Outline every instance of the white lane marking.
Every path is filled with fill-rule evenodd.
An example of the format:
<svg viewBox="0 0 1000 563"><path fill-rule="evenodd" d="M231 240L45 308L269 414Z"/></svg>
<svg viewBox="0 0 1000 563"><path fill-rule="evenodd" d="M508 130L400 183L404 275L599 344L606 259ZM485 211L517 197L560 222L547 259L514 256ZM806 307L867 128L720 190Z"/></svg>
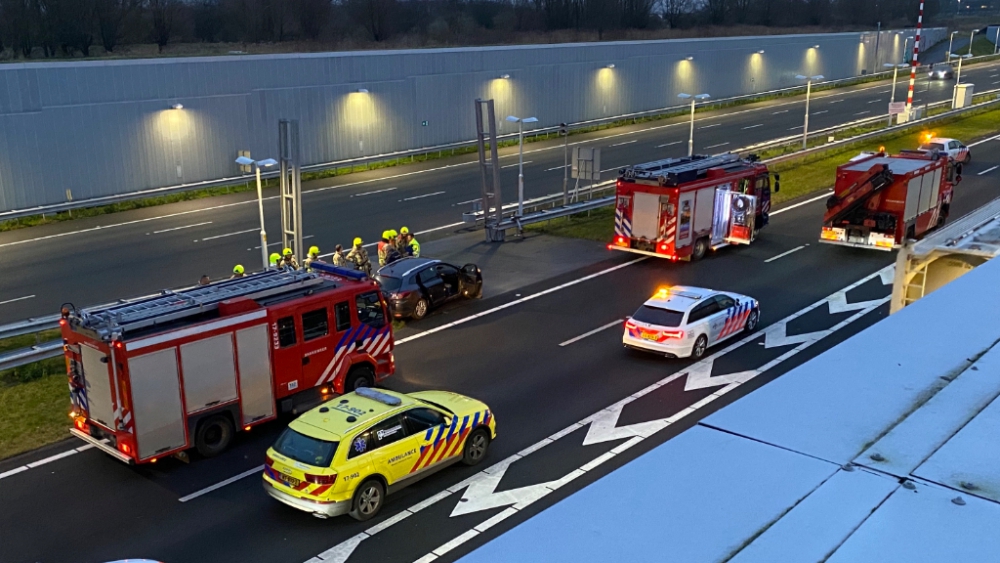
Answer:
<svg viewBox="0 0 1000 563"><path fill-rule="evenodd" d="M255 229L250 229L234 232L218 235L207 237L200 239L201 242L223 238L254 232L259 232L259 228L253 228ZM199 242L199 240L195 240L194 242Z"/></svg>
<svg viewBox="0 0 1000 563"><path fill-rule="evenodd" d="M611 144L610 147L616 147L634 143L637 142L637 139L633 139L633 140L621 142L619 143Z"/></svg>
<svg viewBox="0 0 1000 563"><path fill-rule="evenodd" d="M410 201L440 195L446 193L445 191L438 191L436 192L409 197L405 198L399 201Z"/></svg>
<svg viewBox="0 0 1000 563"><path fill-rule="evenodd" d="M477 197L477 198L470 200L465 201L454 204L455 206L460 205L464 205L476 202L478 202L482 201L482 197Z"/></svg>
<svg viewBox="0 0 1000 563"><path fill-rule="evenodd" d="M179 502L187 502L203 495L211 492L237 481L254 474L259 474L264 469L264 465L262 465L225 480L195 492L180 498Z"/></svg>
<svg viewBox="0 0 1000 563"><path fill-rule="evenodd" d="M865 110L867 111L858 112L852 115L862 115L866 114L871 113L870 110Z"/></svg>
<svg viewBox="0 0 1000 563"><path fill-rule="evenodd" d="M993 74L995 75L990 75L989 78L995 78L1000 77L1000 74Z"/></svg>
<svg viewBox="0 0 1000 563"><path fill-rule="evenodd" d="M641 257L565 283L509 302L470 316L430 329L423 331L396 341L397 346L471 321L543 296L613 272L631 266L648 258Z"/></svg>
<svg viewBox="0 0 1000 563"><path fill-rule="evenodd" d="M763 126L765 124L756 124L750 126L744 127L741 129L746 130L751 129Z"/></svg>
<svg viewBox="0 0 1000 563"><path fill-rule="evenodd" d="M381 189L350 195L351 198L356 197L360 197L382 193L393 191L399 189L396 187L387 188Z"/></svg>
<svg viewBox="0 0 1000 563"><path fill-rule="evenodd" d="M706 150L721 147L730 144L729 142L724 142L718 144L710 145L703 148Z"/></svg>
<svg viewBox="0 0 1000 563"><path fill-rule="evenodd" d="M268 243L267 246L269 248L283 245L282 244L282 241L275 241L277 242ZM315 237L315 235L307 235L302 237L304 241ZM260 250L260 244L247 250Z"/></svg>
<svg viewBox="0 0 1000 563"><path fill-rule="evenodd" d="M593 335L612 327L621 325L624 319L618 319L607 324L570 339L559 344L560 347L564 347L579 341Z"/></svg>
<svg viewBox="0 0 1000 563"><path fill-rule="evenodd" d="M818 115L823 114L828 112L830 110L822 110L820 111L812 112L812 115Z"/></svg>
<svg viewBox="0 0 1000 563"><path fill-rule="evenodd" d="M891 92L891 90L883 90L885 91L876 92L879 94L887 94Z"/></svg>
<svg viewBox="0 0 1000 563"><path fill-rule="evenodd" d="M828 103L832 104L839 103L845 101L843 98L842 99L834 100L833 100Z"/></svg>
<svg viewBox="0 0 1000 563"><path fill-rule="evenodd" d="M656 148L662 148L682 143L684 141L673 141L675 142L664 143L666 144L657 145Z"/></svg>
<svg viewBox="0 0 1000 563"><path fill-rule="evenodd" d="M773 211L770 215L772 216L777 215L782 213L808 204L814 202L827 198L834 190L828 190L822 194L795 204Z"/></svg>
<svg viewBox="0 0 1000 563"><path fill-rule="evenodd" d="M208 221L206 222L198 223L190 225L183 226L153 231L152 234L158 234L191 228L206 225L212 224L212 221Z"/></svg>
<svg viewBox="0 0 1000 563"><path fill-rule="evenodd" d="M698 127L698 129L703 129L715 127L722 125L719 123L714 123L716 124L712 124Z"/></svg>
<svg viewBox="0 0 1000 563"><path fill-rule="evenodd" d="M29 299L34 298L37 296L33 294L32 295L22 296L23 297L14 298L2 301L0 301L0 305L2 305L15 302Z"/></svg>
<svg viewBox="0 0 1000 563"><path fill-rule="evenodd" d="M0 473L0 480L20 473L73 455L90 449L94 447L92 444L85 444L85 445L65 451L31 463Z"/></svg>
<svg viewBox="0 0 1000 563"><path fill-rule="evenodd" d="M571 165L563 165L559 166L547 169L544 171L549 171L560 170L568 167Z"/></svg>
<svg viewBox="0 0 1000 563"><path fill-rule="evenodd" d="M34 468L57 460L62 459L75 454L78 453L76 449L72 449L63 452L31 463L26 464L26 468Z"/></svg>
<svg viewBox="0 0 1000 563"><path fill-rule="evenodd" d="M991 137L986 138L967 144L968 147L972 147L977 146L984 143L995 140L1000 140L1000 135L996 135Z"/></svg>
<svg viewBox="0 0 1000 563"><path fill-rule="evenodd" d="M637 392L500 461L459 483L393 517L393 525L463 489L463 495L449 515L454 517L502 507L507 508L484 523L460 534L416 561L431 561L481 533L480 526L491 527L650 437L802 351L829 335L849 325L888 301L890 297L848 305L849 309L859 311L828 329L805 334L786 336L788 322L824 305L828 305L833 315L832 301L839 301L849 291L879 276L884 284L891 284L893 266L888 266L789 316L763 330L753 333L683 370L673 373ZM499 492L495 491L512 463L585 426L588 431L582 442L582 446L621 440L626 440L607 453L590 461L559 479ZM620 416L627 405L673 381L686 376L685 390L724 386L709 396L666 418L618 426ZM715 359L762 337L774 347L796 345L757 369L724 375L711 375ZM370 530L339 543L306 563L345 563L362 541L376 535ZM392 526L380 526L374 532L384 531Z"/></svg>
<svg viewBox="0 0 1000 563"><path fill-rule="evenodd" d="M995 166L991 167L980 172L976 174L980 176L981 176L986 174L998 168L1000 168L1000 164ZM0 304L4 304L1 301Z"/></svg>
<svg viewBox="0 0 1000 563"><path fill-rule="evenodd" d="M769 263L798 251L806 247L808 245L801 245L797 247L782 253L766 260L764 260L765 263Z"/></svg>
<svg viewBox="0 0 1000 563"><path fill-rule="evenodd" d="M517 167L521 164L518 163L514 163L512 164L506 165L499 167L502 169L508 168ZM523 165L531 164L534 161L525 161L524 160Z"/></svg>
<svg viewBox="0 0 1000 563"><path fill-rule="evenodd" d="M789 128L788 130L794 130L799 129L804 127L803 125L800 125Z"/></svg>
<svg viewBox="0 0 1000 563"><path fill-rule="evenodd" d="M995 81L990 84L992 85L996 85L1000 84L1000 81Z"/></svg>
<svg viewBox="0 0 1000 563"><path fill-rule="evenodd" d="M783 110L777 111L772 113L772 115L776 115L781 114L788 113L789 110L785 109L787 110Z"/></svg>
<svg viewBox="0 0 1000 563"><path fill-rule="evenodd" d="M870 104L880 102L883 100L881 99L877 99L866 102L868 104Z"/></svg>
<svg viewBox="0 0 1000 563"><path fill-rule="evenodd" d="M457 227L467 225L464 221L450 224L420 231L412 232L415 236ZM379 243L376 242L365 244L362 246L366 248L375 246ZM320 258L326 258L332 256L333 252L319 255ZM350 249L344 249L345 253Z"/></svg>

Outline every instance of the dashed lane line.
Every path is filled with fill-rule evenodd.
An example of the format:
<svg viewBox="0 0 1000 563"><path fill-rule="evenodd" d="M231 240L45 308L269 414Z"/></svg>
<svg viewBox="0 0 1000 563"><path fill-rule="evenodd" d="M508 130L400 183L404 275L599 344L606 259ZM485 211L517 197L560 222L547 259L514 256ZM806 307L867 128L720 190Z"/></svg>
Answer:
<svg viewBox="0 0 1000 563"><path fill-rule="evenodd" d="M573 338L565 341L559 344L560 347L564 347L601 332L612 327L621 325L624 319L618 319Z"/></svg>

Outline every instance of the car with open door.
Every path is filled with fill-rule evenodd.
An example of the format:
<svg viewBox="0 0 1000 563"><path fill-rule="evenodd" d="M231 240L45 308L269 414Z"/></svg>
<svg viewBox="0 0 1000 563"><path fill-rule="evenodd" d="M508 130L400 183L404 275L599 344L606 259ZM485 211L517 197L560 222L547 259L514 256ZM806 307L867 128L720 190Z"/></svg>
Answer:
<svg viewBox="0 0 1000 563"><path fill-rule="evenodd" d="M473 299L482 297L483 285L482 272L476 264L467 264L461 268L435 259L407 257L380 268L374 277L387 299L392 316L401 319L410 318L417 320L424 318L430 310L457 299Z"/></svg>

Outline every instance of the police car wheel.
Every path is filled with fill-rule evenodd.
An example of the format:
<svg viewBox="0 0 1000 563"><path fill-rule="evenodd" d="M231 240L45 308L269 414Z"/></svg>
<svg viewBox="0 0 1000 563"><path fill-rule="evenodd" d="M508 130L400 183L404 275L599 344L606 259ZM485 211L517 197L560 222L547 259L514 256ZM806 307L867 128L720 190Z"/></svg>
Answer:
<svg viewBox="0 0 1000 563"><path fill-rule="evenodd" d="M358 366L350 371L345 381L345 391L349 392L364 387L372 387L375 381L375 377L373 372L369 366Z"/></svg>
<svg viewBox="0 0 1000 563"><path fill-rule="evenodd" d="M971 163L971 152L967 152L966 158L963 160L963 164L967 164Z"/></svg>
<svg viewBox="0 0 1000 563"><path fill-rule="evenodd" d="M695 343L692 349L691 357L695 359L699 359L703 357L707 349L707 337L704 335L702 335L697 338Z"/></svg>
<svg viewBox="0 0 1000 563"><path fill-rule="evenodd" d="M360 521L366 521L377 515L383 505L385 496L385 487L377 480L373 479L363 483L356 490L352 504L352 509L349 514L353 518Z"/></svg>
<svg viewBox="0 0 1000 563"><path fill-rule="evenodd" d="M759 321L759 311L755 309L750 314L747 319L745 323L745 329L747 332L751 332L756 329L757 325Z"/></svg>
<svg viewBox="0 0 1000 563"><path fill-rule="evenodd" d="M429 310L429 304L425 298L420 298L414 307L412 318L415 320L420 320L426 316Z"/></svg>
<svg viewBox="0 0 1000 563"><path fill-rule="evenodd" d="M234 433L233 425L226 416L217 415L201 421L194 436L196 448L200 455L207 458L216 456L228 448Z"/></svg>
<svg viewBox="0 0 1000 563"><path fill-rule="evenodd" d="M467 439L463 449L463 464L470 466L476 465L482 461L485 457L490 443L489 433L484 429L480 428L471 433Z"/></svg>

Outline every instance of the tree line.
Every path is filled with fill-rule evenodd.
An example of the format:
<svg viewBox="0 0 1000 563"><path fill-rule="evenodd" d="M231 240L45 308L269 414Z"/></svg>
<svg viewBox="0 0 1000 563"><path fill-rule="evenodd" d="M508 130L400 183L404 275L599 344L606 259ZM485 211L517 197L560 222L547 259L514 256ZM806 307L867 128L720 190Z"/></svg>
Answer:
<svg viewBox="0 0 1000 563"><path fill-rule="evenodd" d="M776 27L863 27L912 25L917 16L913 0L0 0L0 50L9 58L87 57L99 51L114 54L127 44L153 43L161 50L176 42L234 42L247 44L296 41L334 43L349 39L359 43L381 43L402 36L418 37L433 44L451 44L518 41L518 34L545 34L564 30L597 32L597 39L604 39L606 33L629 30L686 29L707 25L720 26L746 25ZM938 12L939 0L927 0L924 19Z"/></svg>

